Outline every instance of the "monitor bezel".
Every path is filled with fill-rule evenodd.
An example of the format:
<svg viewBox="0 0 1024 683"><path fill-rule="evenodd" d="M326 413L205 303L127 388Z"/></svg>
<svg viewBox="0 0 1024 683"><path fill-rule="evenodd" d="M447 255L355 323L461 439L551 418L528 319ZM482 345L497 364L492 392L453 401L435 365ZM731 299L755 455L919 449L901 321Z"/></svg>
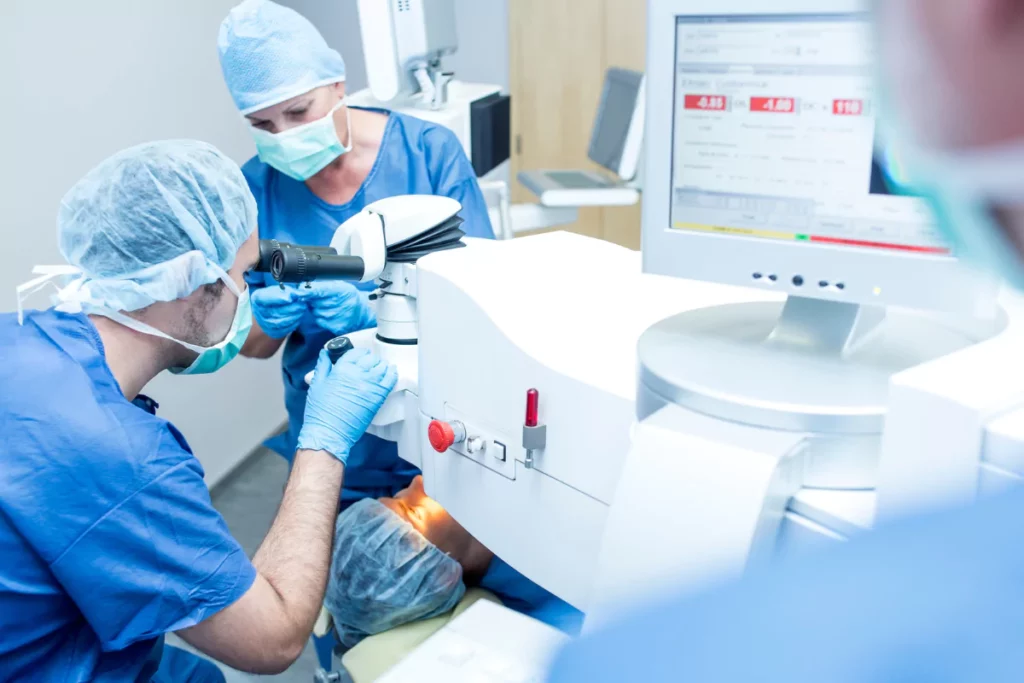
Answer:
<svg viewBox="0 0 1024 683"><path fill-rule="evenodd" d="M650 0L648 7L646 70L646 132L642 230L643 272L770 290L786 294L852 303L904 307L989 317L995 314L997 283L960 265L955 257L778 241L752 237L720 235L670 229L670 222L677 17L743 15L784 17L788 15L848 15L867 11L860 0L774 0L771 11L766 13L763 0ZM843 289L818 287L820 282L843 283ZM768 273L778 276L774 282L768 279Z"/></svg>

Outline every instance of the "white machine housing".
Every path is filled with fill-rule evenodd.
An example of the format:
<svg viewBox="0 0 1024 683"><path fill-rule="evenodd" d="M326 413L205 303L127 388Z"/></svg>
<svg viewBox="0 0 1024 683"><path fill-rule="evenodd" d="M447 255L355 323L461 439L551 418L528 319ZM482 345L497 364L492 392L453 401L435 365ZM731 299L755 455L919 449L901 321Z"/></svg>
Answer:
<svg viewBox="0 0 1024 683"><path fill-rule="evenodd" d="M329 246L339 254L362 257L366 265L361 283L379 278L386 265L386 254L388 248L414 237L441 224L456 215L462 208L458 201L449 197L429 195L400 195L382 199L368 205L361 211L344 222L336 231Z"/></svg>
<svg viewBox="0 0 1024 683"><path fill-rule="evenodd" d="M364 51L369 89L375 99L381 102L394 102L410 94L423 93L431 100L436 89L449 79L440 70L441 57L456 52L457 46L454 0L358 0L357 8Z"/></svg>
<svg viewBox="0 0 1024 683"><path fill-rule="evenodd" d="M872 450L875 463L901 459L893 436L928 419L935 399L923 390L900 398L883 436L820 443L816 434L749 427L671 405L649 414L637 404L637 341L652 324L678 312L746 302L781 303L782 294L641 273L639 254L592 238L553 232L506 242L470 241L470 248L429 255L418 263L420 334L416 387L402 429L392 429L402 457L423 468L427 491L476 537L520 572L588 614L588 624L601 622L621 604L662 586L698 585L739 574L755 561L856 535L874 524L877 499L886 489L821 489L807 483L848 473L847 463ZM974 470L957 481L972 492L983 459L999 458L1001 472L984 474L988 488L999 488L1024 474L1024 459L1006 453L1024 435L1024 395L1008 391L998 396L999 411L961 411L959 418L930 425L929 443L968 429L994 456L973 450ZM962 336L981 342L893 378L893 387L925 375L932 391L951 390L961 381L928 366L1012 363L1024 335L1019 323L996 326L951 318L937 321L952 339ZM426 434L430 420L459 420L487 445L474 453L458 443L443 454L433 451ZM527 388L540 391L540 422L547 427L547 444L527 470L521 434ZM729 488L712 491L699 487L710 475L728 477ZM1009 319L1024 320L1024 307L1004 301ZM831 448L832 459L808 460L808 451ZM970 469L953 463L948 467L962 473ZM902 476L904 490L913 476Z"/></svg>
<svg viewBox="0 0 1024 683"><path fill-rule="evenodd" d="M979 320L978 290L950 292L968 281L950 258L903 261L852 252L712 235L686 235L687 253L677 235L650 237L668 225L670 154L660 142L648 151L643 255L595 240L561 232L505 242L470 241L469 248L431 254L418 262L413 282L419 308L417 357L399 369L408 378L396 407L372 429L399 442L399 455L422 468L427 489L464 527L514 568L586 613L588 625L599 623L623 604L656 591L696 586L734 576L763 558L849 537L871 527L877 514L895 514L1012 485L1023 477L1024 463L1016 446L1024 441L1024 399L1019 352L1024 336L1024 307L1014 300L982 301L980 306L1003 311L996 319ZM879 428L822 430L832 416L809 400L798 406L805 421L772 428L686 406L651 382L650 353L672 356L670 344L658 349L659 335L671 336L665 321L683 312L709 315L738 306L779 307L789 286L742 288L726 284L741 279L710 270L723 264L751 269L759 250L788 268L821 254L821 267L869 268L877 257L886 302L953 313L949 315L898 310L893 324L934 333L925 363L910 345L884 350L882 367L899 367L869 416ZM649 6L647 139L669 130L674 63L677 14L764 15L759 0L652 0ZM523 423L527 390L538 389L547 442L526 468ZM858 12L862 4L853 0L780 0L771 10L779 14ZM461 421L472 438L436 453L427 438L430 420ZM878 301L858 287L842 303L857 304ZM860 425L862 416L853 410L838 423ZM683 262L699 280L675 278ZM924 293L919 281L937 283L933 291ZM1000 376L1002 387L980 378ZM652 170L660 177L653 195ZM865 341L851 333L851 346Z"/></svg>
<svg viewBox="0 0 1024 683"><path fill-rule="evenodd" d="M841 538L872 524L886 436L905 414L889 415L891 384L905 372L966 353L1007 330L998 324L992 291L940 249L923 202L884 194L868 181L877 168L873 89L865 72L871 65L870 26L858 0L783 0L767 11L755 0L651 0L648 13L648 148L643 217L643 271L711 282L734 283L788 295L785 305L758 303L711 307L674 316L651 327L640 339L636 429L608 518L594 591L602 600L587 616L592 625L654 586L694 586L735 576L752 564L816 538ZM849 171L827 180L820 178L830 167L830 144L850 155ZM859 97L859 124L843 118L833 98ZM887 219L899 222L901 235L890 243L871 238ZM749 157L699 152L725 143L743 147ZM785 130L804 145L774 144L766 130ZM678 496L651 495L663 482L677 482ZM790 96L783 116L773 103L784 92ZM785 165L790 156L818 166ZM873 217L882 210L893 210L894 219ZM847 223L817 219L844 214ZM733 73L757 73L746 81Z"/></svg>
<svg viewBox="0 0 1024 683"><path fill-rule="evenodd" d="M458 46L454 5L454 0L357 0L369 87L349 95L348 101L352 106L388 109L436 123L453 130L479 177L509 158L510 103L498 85L454 81L454 72L443 70L441 59L455 52Z"/></svg>
<svg viewBox="0 0 1024 683"><path fill-rule="evenodd" d="M639 253L612 244L568 233L552 233L503 242L472 242L469 249L434 254L420 261L418 276L420 311L418 443L427 491L476 537L515 568L580 609L587 609L607 515L629 447L631 426L635 420L635 346L645 328L685 306L741 299L748 293L740 289L641 275ZM458 444L444 453L435 453L427 439L427 425L433 419L462 421L470 434L481 437L488 446L475 454ZM540 422L547 426L547 444L527 470L522 435L527 389L540 391Z"/></svg>

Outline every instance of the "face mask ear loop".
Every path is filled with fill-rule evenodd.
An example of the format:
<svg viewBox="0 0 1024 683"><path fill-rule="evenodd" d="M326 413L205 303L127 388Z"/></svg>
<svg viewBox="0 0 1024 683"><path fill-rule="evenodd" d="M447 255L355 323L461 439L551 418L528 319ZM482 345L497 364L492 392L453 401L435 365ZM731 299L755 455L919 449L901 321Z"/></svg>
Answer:
<svg viewBox="0 0 1024 683"><path fill-rule="evenodd" d="M227 287L236 297L241 298L245 290L239 289L238 285L235 282L225 270L217 264L211 261L208 261L208 266L217 274L221 281L223 281Z"/></svg>
<svg viewBox="0 0 1024 683"><path fill-rule="evenodd" d="M350 108L346 106L346 118L347 136L348 140L347 144L343 144L342 147L345 151L345 153L351 152L353 148L352 129L350 115ZM335 107L335 112L339 106L345 103L347 95L339 101L338 106Z"/></svg>

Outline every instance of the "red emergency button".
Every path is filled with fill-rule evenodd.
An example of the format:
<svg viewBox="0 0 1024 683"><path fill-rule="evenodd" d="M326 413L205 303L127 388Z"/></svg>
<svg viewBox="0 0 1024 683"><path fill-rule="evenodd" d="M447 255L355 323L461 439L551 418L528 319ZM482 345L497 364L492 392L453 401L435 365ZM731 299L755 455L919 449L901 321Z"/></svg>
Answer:
<svg viewBox="0 0 1024 683"><path fill-rule="evenodd" d="M432 446L437 452L442 453L446 452L455 442L455 432L453 428L449 423L438 420L432 420L428 427L428 438Z"/></svg>

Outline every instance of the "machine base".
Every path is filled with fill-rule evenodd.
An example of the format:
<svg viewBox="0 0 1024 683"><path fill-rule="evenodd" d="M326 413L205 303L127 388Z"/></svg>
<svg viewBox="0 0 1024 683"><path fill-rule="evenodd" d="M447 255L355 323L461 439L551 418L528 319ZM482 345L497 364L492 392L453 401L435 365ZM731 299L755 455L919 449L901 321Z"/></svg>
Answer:
<svg viewBox="0 0 1024 683"><path fill-rule="evenodd" d="M640 370L637 415L641 419L670 403L729 422L810 435L804 486L848 489L869 488L875 485L880 438L887 408L889 378L895 373L965 348L976 341L968 332L937 319L901 311L888 311L791 297L786 303L744 303L693 310L664 320L645 332L639 343Z"/></svg>

